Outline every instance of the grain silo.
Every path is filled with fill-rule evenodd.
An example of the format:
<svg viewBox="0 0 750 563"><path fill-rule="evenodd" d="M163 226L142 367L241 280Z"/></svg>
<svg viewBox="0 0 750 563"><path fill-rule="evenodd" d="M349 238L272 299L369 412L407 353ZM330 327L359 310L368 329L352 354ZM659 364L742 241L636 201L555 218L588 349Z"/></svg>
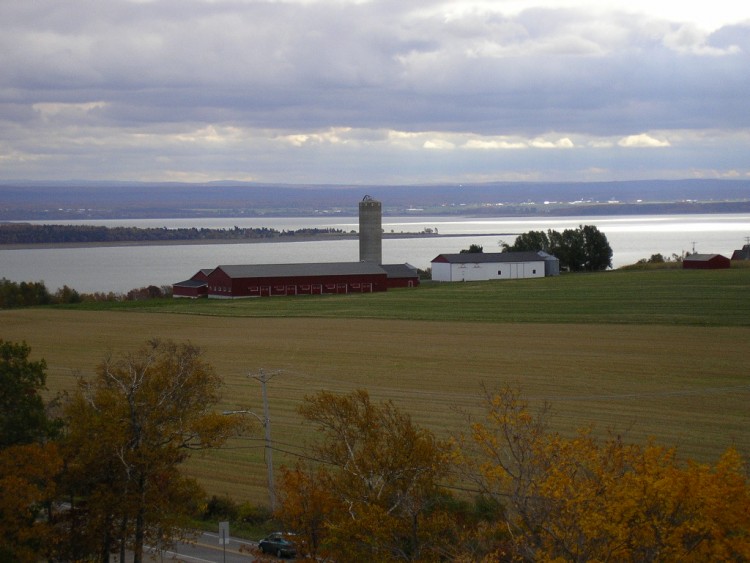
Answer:
<svg viewBox="0 0 750 563"><path fill-rule="evenodd" d="M381 203L366 195L359 204L359 238L360 262L370 262L378 264L382 264L382 208Z"/></svg>

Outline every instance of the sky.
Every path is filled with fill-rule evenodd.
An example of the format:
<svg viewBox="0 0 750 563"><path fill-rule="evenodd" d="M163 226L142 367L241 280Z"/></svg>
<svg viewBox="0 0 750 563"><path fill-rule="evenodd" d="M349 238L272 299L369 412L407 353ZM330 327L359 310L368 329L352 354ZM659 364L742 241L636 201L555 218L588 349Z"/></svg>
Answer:
<svg viewBox="0 0 750 563"><path fill-rule="evenodd" d="M98 0L1 0L0 5L0 180L250 181L275 183L364 185L514 181L610 181L644 179L722 178L750 179L750 3L733 0L702 2L651 0Z"/></svg>

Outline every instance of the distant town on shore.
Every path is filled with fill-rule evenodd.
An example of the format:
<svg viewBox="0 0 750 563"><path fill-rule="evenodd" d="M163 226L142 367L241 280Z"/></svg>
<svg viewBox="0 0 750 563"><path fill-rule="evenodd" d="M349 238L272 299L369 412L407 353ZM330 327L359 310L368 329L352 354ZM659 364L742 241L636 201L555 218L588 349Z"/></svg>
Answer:
<svg viewBox="0 0 750 563"><path fill-rule="evenodd" d="M0 221L42 221L59 222L89 219L237 217L301 217L334 215L353 216L357 214L356 202L368 194L384 202L384 216L540 216L680 214L689 213L750 213L750 180L716 180L692 179L612 182L500 182L476 184L446 184L387 186L290 185L226 182L200 184L105 182L0 182Z"/></svg>

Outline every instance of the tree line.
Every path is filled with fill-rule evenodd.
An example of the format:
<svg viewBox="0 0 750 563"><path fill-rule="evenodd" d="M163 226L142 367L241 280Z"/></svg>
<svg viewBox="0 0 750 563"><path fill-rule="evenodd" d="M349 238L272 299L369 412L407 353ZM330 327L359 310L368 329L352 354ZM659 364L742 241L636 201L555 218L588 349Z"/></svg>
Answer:
<svg viewBox="0 0 750 563"><path fill-rule="evenodd" d="M14 282L0 277L0 309L6 309L44 305L69 304L97 301L141 301L150 299L167 298L172 296L172 286L156 286L152 285L132 289L125 293L106 292L82 293L65 285L54 292L49 291L44 282Z"/></svg>
<svg viewBox="0 0 750 563"><path fill-rule="evenodd" d="M0 244L104 243L127 242L144 242L232 240L254 240L301 236L311 236L335 234L343 234L342 229L324 228L306 228L295 230L279 230L264 227L256 228L241 228L236 226L230 229L188 228L179 228L171 229L165 228L110 227L86 225L63 225L49 224L41 225L21 223L2 223L0 227Z"/></svg>
<svg viewBox="0 0 750 563"><path fill-rule="evenodd" d="M501 243L502 251L543 251L558 258L562 269L574 272L589 271L600 271L611 267L613 252L605 235L593 225L582 225L575 229L566 229L561 232L550 229L546 232L542 231L529 231L518 236L512 245Z"/></svg>
<svg viewBox="0 0 750 563"><path fill-rule="evenodd" d="M676 450L654 443L634 444L613 433L597 439L589 426L568 437L551 430L549 405L533 409L518 390L509 386L479 392L484 414L478 419L467 415L465 429L443 438L417 424L391 401L374 402L365 389L343 394L321 391L307 395L297 411L316 431L310 455L281 470L276 521L286 530L294 531L299 557L328 561L413 562L588 561L750 561L750 486L745 460L731 447L712 465L680 459ZM216 411L222 382L195 345L150 339L138 351L104 356L93 377L80 378L74 391L45 403L40 396L46 382L46 362L31 360L29 345L0 341L0 559L9 561L64 560L109 562L110 556L131 552L136 563L143 562L145 545L161 550L190 535L189 514L207 498L199 485L179 470L193 451L221 447L229 437L260 431L249 417L227 417Z"/></svg>

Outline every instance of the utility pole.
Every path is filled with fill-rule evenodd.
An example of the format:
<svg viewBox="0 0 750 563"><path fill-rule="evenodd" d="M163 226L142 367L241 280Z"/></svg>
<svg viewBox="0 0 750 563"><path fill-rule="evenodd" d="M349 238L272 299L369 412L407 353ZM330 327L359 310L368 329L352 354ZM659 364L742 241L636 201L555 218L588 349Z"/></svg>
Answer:
<svg viewBox="0 0 750 563"><path fill-rule="evenodd" d="M260 422L264 429L264 456L267 469L267 480L268 486L270 507L272 511L275 511L276 500L275 493L275 485L273 464L271 434L270 424L269 405L266 386L267 382L279 372L267 374L260 368L258 375L248 374L249 376L261 383L263 404L263 416L262 418L255 412L248 410L240 410L224 411L223 415L244 414L248 414L253 416Z"/></svg>
<svg viewBox="0 0 750 563"><path fill-rule="evenodd" d="M263 406L263 420L265 448L264 452L267 469L267 474L269 493L269 498L271 511L275 511L276 499L272 452L271 435L269 407L266 384L277 373L266 374L261 368L258 375L249 375L254 379L261 382Z"/></svg>

